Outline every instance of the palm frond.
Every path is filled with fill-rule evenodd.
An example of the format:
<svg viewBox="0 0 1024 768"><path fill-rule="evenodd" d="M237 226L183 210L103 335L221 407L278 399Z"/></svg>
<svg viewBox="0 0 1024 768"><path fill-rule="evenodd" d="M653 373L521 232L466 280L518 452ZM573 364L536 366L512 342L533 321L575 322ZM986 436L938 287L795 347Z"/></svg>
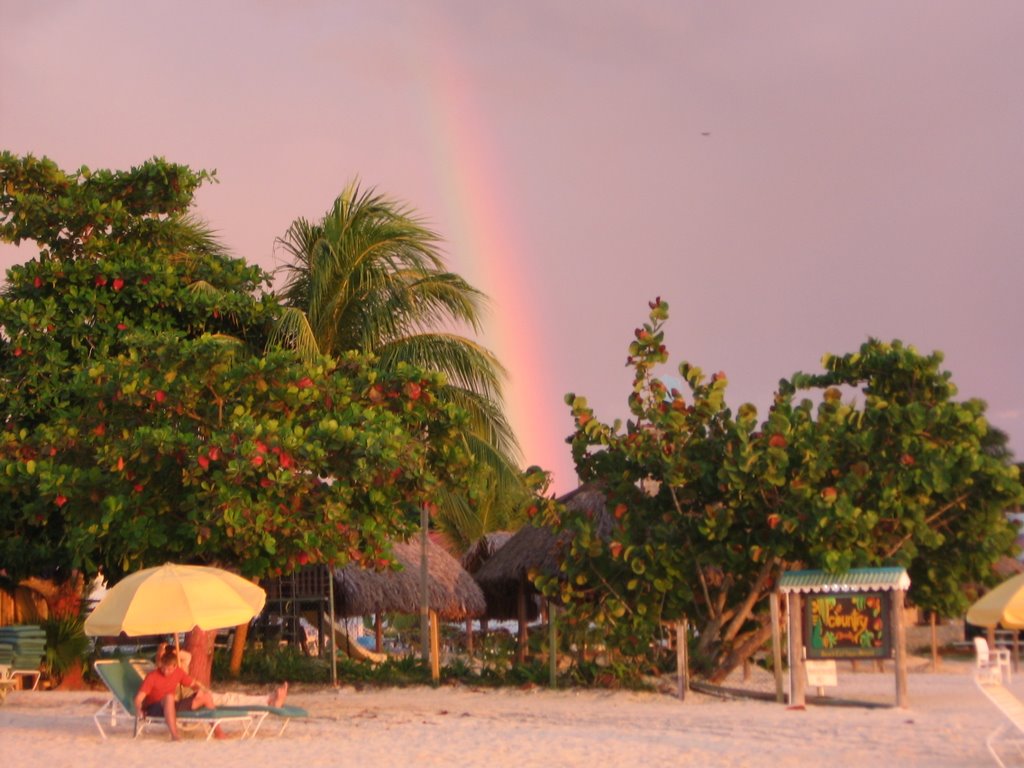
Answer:
<svg viewBox="0 0 1024 768"><path fill-rule="evenodd" d="M205 280L195 280L186 286L187 290L193 293L204 295L216 298L223 295L223 291Z"/></svg>
<svg viewBox="0 0 1024 768"><path fill-rule="evenodd" d="M460 529L489 524L491 510L522 496L525 486L518 472L519 446L503 412L502 386L507 374L493 353L471 339L445 330L465 327L479 333L487 296L445 268L440 238L410 209L369 189L363 189L357 179L348 184L321 219L314 222L299 218L275 244L291 258L278 272L284 279L278 295L286 308L271 333L271 343L334 355L353 350L376 353L382 370L394 370L402 363L445 374L450 384L439 391L439 396L460 406L470 417L463 437L476 459L474 501L455 493L439 501L452 525Z"/></svg>
<svg viewBox="0 0 1024 768"><path fill-rule="evenodd" d="M502 398L502 386L507 373L493 353L471 339L456 334L442 333L424 333L398 339L375 350L383 367L390 369L402 362L419 367L443 372L453 386L473 391L486 398L500 403Z"/></svg>
<svg viewBox="0 0 1024 768"><path fill-rule="evenodd" d="M284 307L271 329L267 343L267 349L278 347L295 350L303 360L310 361L320 354L319 344L304 312L294 307Z"/></svg>

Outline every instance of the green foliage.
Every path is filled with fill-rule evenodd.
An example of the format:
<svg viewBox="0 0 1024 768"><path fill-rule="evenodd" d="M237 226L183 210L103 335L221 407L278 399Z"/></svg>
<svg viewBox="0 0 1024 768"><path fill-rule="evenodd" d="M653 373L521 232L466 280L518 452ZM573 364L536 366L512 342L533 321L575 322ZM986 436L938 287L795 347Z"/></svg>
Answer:
<svg viewBox="0 0 1024 768"><path fill-rule="evenodd" d="M297 350L308 359L318 353L338 355L350 350L373 353L383 374L407 364L444 374L449 385L437 395L468 414L462 436L474 460L473 481L470 489L448 488L437 500L437 525L457 542L467 544L483 533L503 528L514 522L526 492L518 470L518 446L502 407L502 386L506 373L496 357L474 340L452 331L465 327L477 332L481 326L484 295L446 268L438 237L407 206L353 183L349 183L330 208L318 221L295 220L279 243L293 260L284 267L286 281L281 293L285 309L273 327L272 342Z"/></svg>
<svg viewBox="0 0 1024 768"><path fill-rule="evenodd" d="M278 309L273 297L260 292L267 275L223 254L205 230L186 215L193 191L210 175L155 159L127 172L61 172L50 161L0 154L0 235L9 240L35 239L41 246L40 258L11 269L0 305L0 414L0 491L8 502L0 511L0 523L8 534L0 543L0 560L10 574L103 570L109 578L167 560L222 563L254 577L287 571L310 562L387 561L386 540L401 534L441 487L456 487L470 460L460 441L463 415L443 398L444 376L399 363L382 373L375 359L355 354L302 359L288 350L264 348Z"/></svg>
<svg viewBox="0 0 1024 768"><path fill-rule="evenodd" d="M84 672L91 654L91 642L84 632L84 618L80 616L66 616L59 618L51 618L42 622L42 627L46 633L45 667L48 675L59 680L73 670Z"/></svg>
<svg viewBox="0 0 1024 768"><path fill-rule="evenodd" d="M244 683L259 684L278 684L284 682L329 685L331 681L331 667L328 659L308 656L289 646L272 650L250 650L244 655L240 672L237 678L230 673L230 653L219 651L214 652L211 680L221 682L239 680Z"/></svg>
<svg viewBox="0 0 1024 768"><path fill-rule="evenodd" d="M766 419L759 423L754 406L742 405L734 416L725 403L726 374L707 376L687 362L678 367L689 391L669 390L653 371L667 360L663 329L669 308L661 300L652 302L649 322L636 330L628 361L635 373L626 428L597 422L584 397L566 396L577 423L572 448L581 479L603 481L615 522L610 536L599 536L593 519L554 506L545 513L548 524L573 532L560 579L540 580L541 587L568 607L567 622L600 629L618 657L642 670L657 663L660 623L686 616L700 628L695 657L720 677L769 637L764 600L781 571L805 566L837 572L856 567L898 564L910 569L915 603L948 615L964 609L963 582L990 580L993 561L1011 550L1014 532L1002 512L1023 497L1016 467L983 449L988 427L980 400L957 402L949 373L941 370L941 355L924 356L898 342L867 341L856 354L824 357L822 374L798 374L782 382ZM857 396L844 403L843 391Z"/></svg>

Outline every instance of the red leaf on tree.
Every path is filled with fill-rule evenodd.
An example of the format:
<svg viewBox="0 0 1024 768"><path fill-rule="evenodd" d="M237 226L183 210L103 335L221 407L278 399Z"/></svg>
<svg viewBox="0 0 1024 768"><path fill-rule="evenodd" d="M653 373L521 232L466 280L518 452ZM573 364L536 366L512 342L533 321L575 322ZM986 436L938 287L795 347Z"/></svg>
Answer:
<svg viewBox="0 0 1024 768"><path fill-rule="evenodd" d="M123 288L124 284L124 280L121 278L115 278L112 283L112 287L114 291L119 291Z"/></svg>
<svg viewBox="0 0 1024 768"><path fill-rule="evenodd" d="M57 495L54 500L56 506L61 507L68 501L67 497L61 495Z"/></svg>

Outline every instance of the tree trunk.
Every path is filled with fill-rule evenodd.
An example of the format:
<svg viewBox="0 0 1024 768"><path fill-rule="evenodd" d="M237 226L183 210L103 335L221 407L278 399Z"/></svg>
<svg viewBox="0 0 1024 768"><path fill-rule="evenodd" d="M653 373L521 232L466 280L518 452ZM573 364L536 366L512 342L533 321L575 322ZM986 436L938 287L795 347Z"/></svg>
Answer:
<svg viewBox="0 0 1024 768"><path fill-rule="evenodd" d="M245 623L237 626L234 633L232 644L229 670L231 677L238 677L240 674L248 632L249 624Z"/></svg>
<svg viewBox="0 0 1024 768"><path fill-rule="evenodd" d="M716 684L722 682L731 672L748 658L771 637L772 629L770 621L765 623L736 645L725 657L709 677L709 681Z"/></svg>
<svg viewBox="0 0 1024 768"><path fill-rule="evenodd" d="M190 676L204 685L209 686L211 681L212 672L213 648L216 635L216 631L206 631L195 626L186 638L186 650L191 653Z"/></svg>
<svg viewBox="0 0 1024 768"><path fill-rule="evenodd" d="M43 597L47 607L48 615L41 618L63 618L80 615L85 588L84 578L80 572L75 571L66 581L58 583L51 580L32 577L22 580L20 585L36 592Z"/></svg>
<svg viewBox="0 0 1024 768"><path fill-rule="evenodd" d="M84 680L84 669L80 666L75 666L66 670L62 676L59 684L55 689L61 691L80 691L88 688Z"/></svg>

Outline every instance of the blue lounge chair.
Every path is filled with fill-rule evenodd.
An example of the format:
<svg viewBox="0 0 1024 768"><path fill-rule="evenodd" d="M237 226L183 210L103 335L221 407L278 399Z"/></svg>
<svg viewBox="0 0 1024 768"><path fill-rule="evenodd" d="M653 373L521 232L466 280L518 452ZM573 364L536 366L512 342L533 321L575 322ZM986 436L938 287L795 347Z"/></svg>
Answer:
<svg viewBox="0 0 1024 768"><path fill-rule="evenodd" d="M276 707L265 704L261 705L247 704L225 704L217 707L217 711L224 713L251 713L254 717L254 724L250 736L255 736L269 715L283 720L281 726L274 735L279 736L283 734L292 718L309 718L308 711L300 707L289 705ZM130 659L128 662L142 678L156 666L147 659Z"/></svg>
<svg viewBox="0 0 1024 768"><path fill-rule="evenodd" d="M134 718L135 726L134 734L137 738L149 727L157 725L166 727L165 718L137 714L135 710L134 699L142 683L142 678L136 669L126 660L112 659L95 661L94 667L98 676L110 691L113 697L94 714L94 721L103 738L108 738L101 721L109 716L111 726L117 726L117 717ZM243 727L241 739L253 736L268 713L250 712L244 709L202 709L177 712L177 722L182 728L195 727L203 729L208 740L212 737L217 726L227 723L237 723Z"/></svg>

